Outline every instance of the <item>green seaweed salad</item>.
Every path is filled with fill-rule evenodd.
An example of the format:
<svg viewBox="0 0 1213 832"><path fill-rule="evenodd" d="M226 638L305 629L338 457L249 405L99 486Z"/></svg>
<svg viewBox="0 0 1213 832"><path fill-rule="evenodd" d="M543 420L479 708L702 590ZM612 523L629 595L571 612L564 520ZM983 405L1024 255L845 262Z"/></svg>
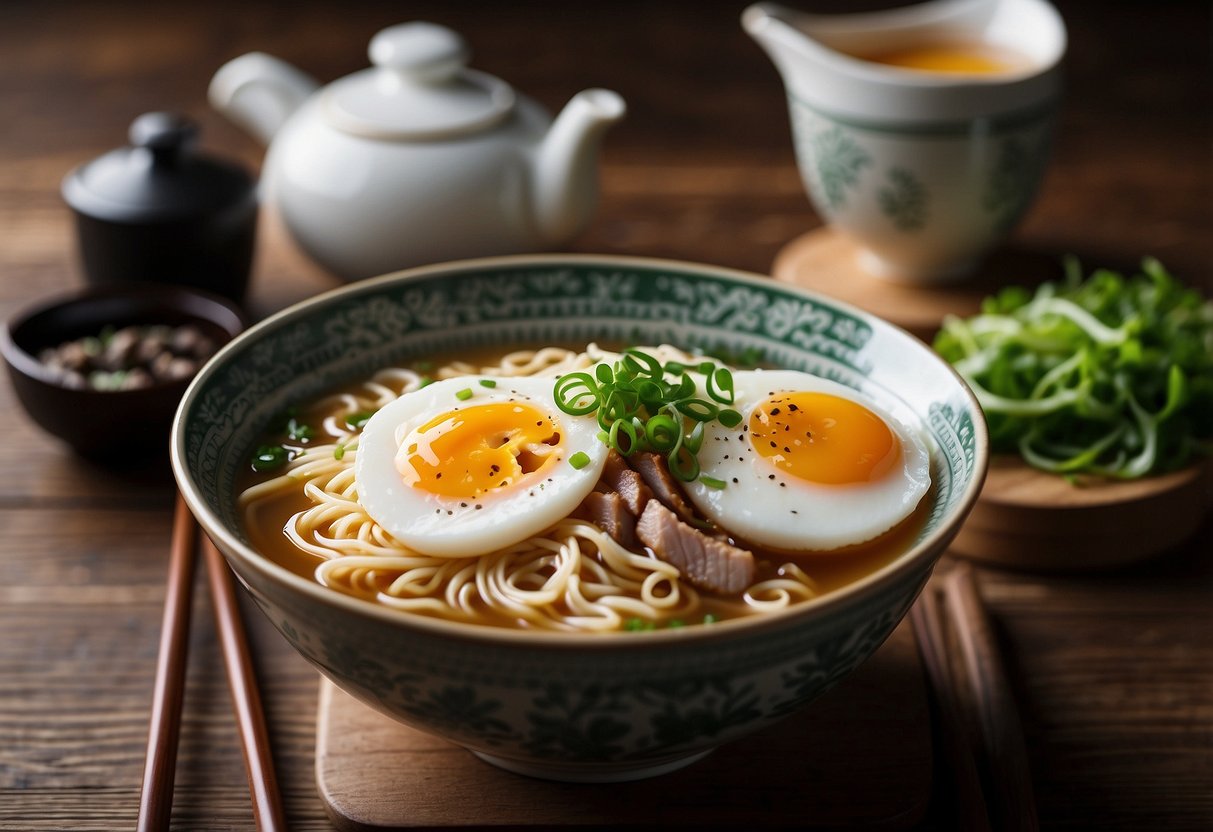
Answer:
<svg viewBox="0 0 1213 832"><path fill-rule="evenodd" d="M1101 268L1084 280L1077 260L1067 260L1064 281L1042 284L1034 293L1016 286L984 300L981 314L965 319L949 317L935 339L934 348L958 370L972 388L985 412L995 452L1017 452L1033 467L1066 475L1089 474L1128 479L1177 469L1213 450L1213 302L1177 282L1156 259L1146 258L1137 273L1127 277Z"/></svg>

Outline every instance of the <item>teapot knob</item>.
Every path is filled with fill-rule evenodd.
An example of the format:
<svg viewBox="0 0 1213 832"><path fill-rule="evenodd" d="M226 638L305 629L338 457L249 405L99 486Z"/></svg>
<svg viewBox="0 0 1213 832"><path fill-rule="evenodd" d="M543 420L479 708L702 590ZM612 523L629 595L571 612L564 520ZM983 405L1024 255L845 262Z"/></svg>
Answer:
<svg viewBox="0 0 1213 832"><path fill-rule="evenodd" d="M156 164L170 163L197 140L198 128L195 122L179 114L167 112L148 112L133 120L128 132L128 138L133 146L147 149Z"/></svg>
<svg viewBox="0 0 1213 832"><path fill-rule="evenodd" d="M451 79L465 67L470 57L470 51L464 39L457 33L441 25L424 22L413 22L390 27L379 32L372 39L368 50L371 62L377 66L404 74L414 80L426 82L441 82Z"/></svg>

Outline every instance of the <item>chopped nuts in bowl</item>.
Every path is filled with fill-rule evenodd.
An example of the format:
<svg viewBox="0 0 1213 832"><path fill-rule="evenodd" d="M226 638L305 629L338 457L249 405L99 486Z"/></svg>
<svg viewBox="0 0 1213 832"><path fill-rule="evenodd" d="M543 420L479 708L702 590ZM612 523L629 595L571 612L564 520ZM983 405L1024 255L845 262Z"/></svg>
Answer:
<svg viewBox="0 0 1213 832"><path fill-rule="evenodd" d="M133 462L167 455L169 432L175 409L190 380L206 360L243 328L243 315L231 301L184 287L134 284L98 286L40 301L11 317L0 330L0 347L15 391L30 418L43 429L65 441L83 456L116 463Z"/></svg>

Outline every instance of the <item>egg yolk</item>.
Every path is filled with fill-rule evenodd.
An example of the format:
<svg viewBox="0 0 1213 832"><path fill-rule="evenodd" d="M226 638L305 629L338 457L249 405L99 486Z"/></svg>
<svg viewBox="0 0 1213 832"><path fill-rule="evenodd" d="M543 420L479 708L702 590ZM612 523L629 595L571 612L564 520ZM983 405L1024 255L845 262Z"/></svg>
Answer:
<svg viewBox="0 0 1213 832"><path fill-rule="evenodd" d="M778 468L797 478L815 483L835 485L869 482L878 479L900 459L900 446L890 429L879 416L856 402L831 394L812 392L773 393L753 410L748 422L752 445L755 451Z"/></svg>
<svg viewBox="0 0 1213 832"><path fill-rule="evenodd" d="M559 431L551 417L532 406L517 402L503 402L461 408L441 414L409 433L400 444L396 459L396 466L406 484L432 494L457 498L477 498L489 491L517 484L523 477L553 464L561 457Z"/></svg>

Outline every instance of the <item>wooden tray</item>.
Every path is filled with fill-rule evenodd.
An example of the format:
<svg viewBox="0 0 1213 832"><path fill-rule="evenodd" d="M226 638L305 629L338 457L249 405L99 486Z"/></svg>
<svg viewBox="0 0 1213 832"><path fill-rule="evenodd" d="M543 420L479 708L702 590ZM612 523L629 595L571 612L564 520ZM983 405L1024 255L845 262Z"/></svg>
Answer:
<svg viewBox="0 0 1213 832"><path fill-rule="evenodd" d="M1213 502L1213 464L1196 465L1172 474L1131 481L1084 480L1075 485L1058 476L1032 469L1017 458L994 457L979 500L951 546L951 552L981 561L1032 570L1075 571L1110 568L1149 558L1184 542L1200 528Z"/></svg>
<svg viewBox="0 0 1213 832"><path fill-rule="evenodd" d="M922 819L930 799L932 760L930 718L924 679L909 624L903 623L884 646L836 689L769 730L724 747L685 769L650 780L606 785L567 784L531 779L494 768L462 749L399 724L360 703L325 680L321 682L316 769L319 792L336 827L341 830L429 829L481 827L537 827L546 829L637 828L823 828L905 829Z"/></svg>

